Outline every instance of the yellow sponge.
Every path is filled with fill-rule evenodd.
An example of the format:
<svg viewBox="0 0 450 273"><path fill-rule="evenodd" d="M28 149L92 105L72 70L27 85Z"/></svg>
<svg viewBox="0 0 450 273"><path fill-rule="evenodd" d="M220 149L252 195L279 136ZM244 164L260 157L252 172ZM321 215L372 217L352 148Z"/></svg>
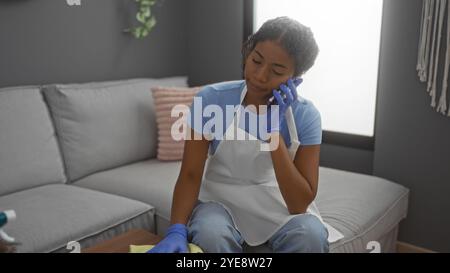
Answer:
<svg viewBox="0 0 450 273"><path fill-rule="evenodd" d="M130 249L129 253L145 253L154 247L156 245L130 245ZM203 253L202 249L198 246L194 244L190 243L188 244L189 252L190 253Z"/></svg>

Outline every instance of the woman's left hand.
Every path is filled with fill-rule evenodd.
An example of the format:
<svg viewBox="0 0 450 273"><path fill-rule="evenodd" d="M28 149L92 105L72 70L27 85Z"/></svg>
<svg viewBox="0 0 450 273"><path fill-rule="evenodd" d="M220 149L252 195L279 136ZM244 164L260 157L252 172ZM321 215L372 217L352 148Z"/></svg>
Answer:
<svg viewBox="0 0 450 273"><path fill-rule="evenodd" d="M292 103L297 100L298 96L296 88L302 83L303 79L299 78L295 79L289 79L286 84L281 84L279 89L280 89L282 94L276 90L272 91L276 101L276 105L268 105L267 120L267 132L270 133L277 131L280 131L281 125L285 122L287 109L292 105Z"/></svg>

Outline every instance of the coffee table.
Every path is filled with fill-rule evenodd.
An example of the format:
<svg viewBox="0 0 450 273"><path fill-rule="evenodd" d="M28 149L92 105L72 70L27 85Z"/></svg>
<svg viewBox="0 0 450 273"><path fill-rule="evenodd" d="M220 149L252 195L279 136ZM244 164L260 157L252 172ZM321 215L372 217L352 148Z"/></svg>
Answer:
<svg viewBox="0 0 450 273"><path fill-rule="evenodd" d="M141 229L132 229L125 233L112 238L108 240L102 242L94 246L84 249L82 249L81 253L129 253L129 245L154 245L158 243L162 238L162 237L154 234L148 231Z"/></svg>

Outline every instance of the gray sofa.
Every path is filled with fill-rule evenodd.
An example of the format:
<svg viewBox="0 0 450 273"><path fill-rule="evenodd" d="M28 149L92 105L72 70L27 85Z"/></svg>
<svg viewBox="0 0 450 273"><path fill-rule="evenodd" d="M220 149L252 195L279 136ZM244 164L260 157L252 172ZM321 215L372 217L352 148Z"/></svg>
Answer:
<svg viewBox="0 0 450 273"><path fill-rule="evenodd" d="M0 210L13 209L17 212L17 220L7 225L5 231L22 243L17 248L17 252L68 252L66 246L69 241L79 241L82 247L88 247L133 228L141 228L163 235L169 223L172 192L182 162L161 162L156 159L157 131L153 102L150 90L151 86L187 86L187 77L171 77L160 79L136 79L94 83L16 87L0 89ZM394 252L400 220L406 218L408 202L408 189L383 178L320 167L320 180L316 203L324 219L344 234L345 238L330 245L330 252L368 252L367 246L370 241L379 241L382 252ZM270 250L265 245L258 247L245 247L246 252L265 252Z"/></svg>

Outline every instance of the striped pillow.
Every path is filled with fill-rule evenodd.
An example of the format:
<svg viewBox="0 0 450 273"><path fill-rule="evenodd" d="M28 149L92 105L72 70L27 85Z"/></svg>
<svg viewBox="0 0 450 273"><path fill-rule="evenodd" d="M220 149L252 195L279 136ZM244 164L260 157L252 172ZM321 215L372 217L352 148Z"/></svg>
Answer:
<svg viewBox="0 0 450 273"><path fill-rule="evenodd" d="M183 105L190 106L196 93L199 92L202 87L194 87L190 88L186 87L152 87L152 92L154 101L158 132L158 136L157 159L163 161L171 161L182 160L184 148L184 140L175 141L171 134L171 128L174 122L180 118L178 117L171 117L172 108L176 105Z"/></svg>

